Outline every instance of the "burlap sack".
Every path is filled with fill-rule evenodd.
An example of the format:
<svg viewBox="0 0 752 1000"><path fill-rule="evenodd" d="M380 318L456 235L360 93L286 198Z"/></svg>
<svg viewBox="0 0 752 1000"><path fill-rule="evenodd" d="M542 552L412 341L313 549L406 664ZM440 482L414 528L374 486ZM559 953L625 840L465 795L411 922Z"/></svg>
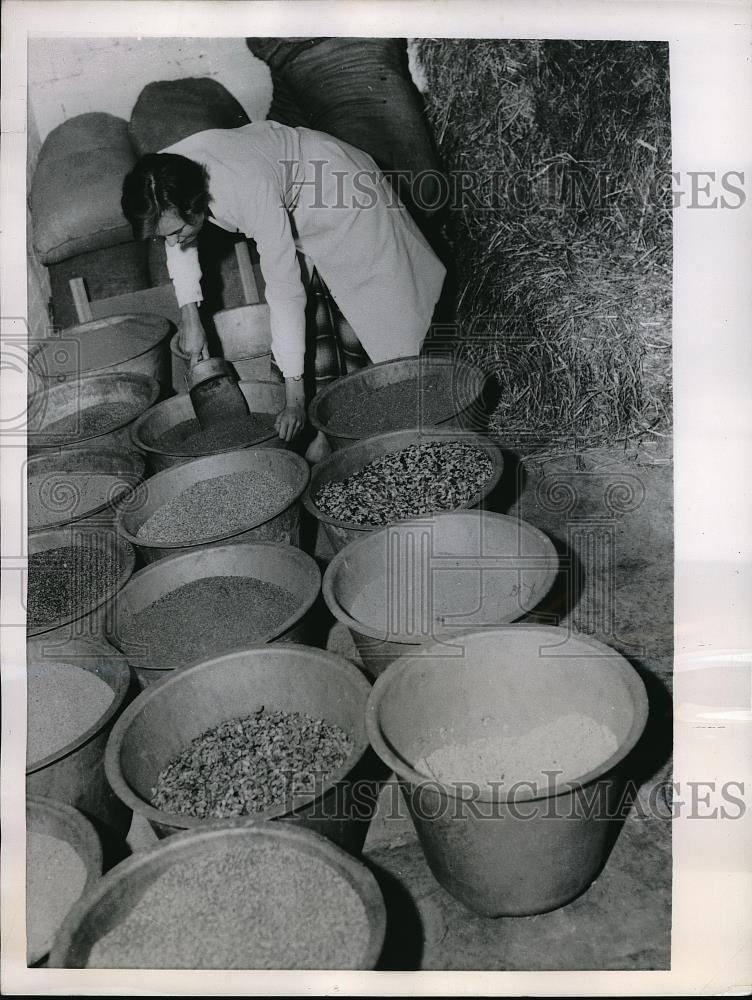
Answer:
<svg viewBox="0 0 752 1000"><path fill-rule="evenodd" d="M214 128L234 128L249 124L250 120L242 106L223 85L210 78L186 78L149 83L141 92L131 114L130 133L135 148L139 156L160 150L182 139L201 131Z"/></svg>
<svg viewBox="0 0 752 1000"><path fill-rule="evenodd" d="M127 122L109 114L94 112L77 116L64 122L50 133L41 148L31 187L29 203L32 220L34 250L41 263L51 265L76 255L132 241L132 230L121 213L120 202L123 178L133 166L136 158L129 138Z"/></svg>
<svg viewBox="0 0 752 1000"><path fill-rule="evenodd" d="M55 326L64 328L78 324L78 322L69 284L71 278L83 278L89 299L96 300L148 288L150 284L147 262L147 247L145 243L132 241L115 246L76 255L64 261L49 265L48 270L51 288L53 319Z"/></svg>

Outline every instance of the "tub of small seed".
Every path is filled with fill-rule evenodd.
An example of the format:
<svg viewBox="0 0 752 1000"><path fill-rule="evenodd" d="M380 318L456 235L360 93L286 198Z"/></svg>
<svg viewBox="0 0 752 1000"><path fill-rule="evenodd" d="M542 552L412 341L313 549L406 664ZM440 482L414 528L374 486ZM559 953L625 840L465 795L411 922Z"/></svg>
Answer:
<svg viewBox="0 0 752 1000"><path fill-rule="evenodd" d="M27 641L27 724L26 787L30 794L49 797L75 807L90 819L104 835L122 839L127 833L131 817L131 810L115 796L105 777L104 758L106 743L115 720L124 707L130 683L130 671L127 661L103 639L75 639L64 643L52 642L44 635Z"/></svg>
<svg viewBox="0 0 752 1000"><path fill-rule="evenodd" d="M119 718L108 741L105 763L109 784L128 806L148 821L159 837L227 818L282 819L312 828L354 852L361 850L370 817L369 803L353 800L353 787L362 779L373 779L374 758L365 735L364 712L370 684L352 663L328 651L290 643L277 643L235 651L177 671L143 691Z"/></svg>
<svg viewBox="0 0 752 1000"><path fill-rule="evenodd" d="M317 393L309 407L308 415L313 426L324 433L333 449L337 450L355 442L379 434L416 427L456 427L480 430L487 415L484 400L485 376L479 368L467 362L435 357L414 357L372 365L332 382Z"/></svg>
<svg viewBox="0 0 752 1000"><path fill-rule="evenodd" d="M264 643L276 640L310 642L316 630L310 613L320 592L321 574L316 561L294 546L250 542L205 548L156 562L135 574L119 595L115 628L107 637L126 656L142 687L160 680L177 668L253 643Z"/></svg>
<svg viewBox="0 0 752 1000"><path fill-rule="evenodd" d="M119 534L134 546L146 563L221 542L270 541L296 545L299 537L300 499L310 476L307 461L293 452L274 448L250 448L192 460L159 473L142 484L119 505L116 523Z"/></svg>
<svg viewBox="0 0 752 1000"><path fill-rule="evenodd" d="M80 635L102 634L105 622L113 613L113 601L131 575L135 565L135 553L133 547L112 529L73 524L65 527L30 533L28 537L28 561L26 606L28 635L47 633L48 642Z"/></svg>
<svg viewBox="0 0 752 1000"><path fill-rule="evenodd" d="M273 824L225 823L206 830L187 832L127 859L106 875L72 910L58 937L50 962L54 967L126 969L338 969L369 970L375 967L382 949L386 924L385 905L375 878L363 864L315 833Z"/></svg>
<svg viewBox="0 0 752 1000"><path fill-rule="evenodd" d="M32 454L51 449L74 448L113 448L130 451L134 449L130 433L131 424L157 401L161 391L159 382L147 375L128 372L89 375L57 384L51 383L29 400L28 435L28 452Z"/></svg>
<svg viewBox="0 0 752 1000"><path fill-rule="evenodd" d="M517 517L478 510L434 514L387 526L347 545L331 560L323 579L323 596L334 617L348 627L369 677L376 677L399 656L418 654L420 645L441 638L450 645L453 636L473 628L501 625L517 620L538 606L548 593L557 574L559 559L553 542L541 531Z"/></svg>
<svg viewBox="0 0 752 1000"><path fill-rule="evenodd" d="M389 524L430 513L476 507L482 504L499 482L503 471L502 451L485 436L468 431L411 429L377 435L337 451L314 467L303 501L306 508L322 525L335 552L371 531Z"/></svg>
<svg viewBox="0 0 752 1000"><path fill-rule="evenodd" d="M114 527L114 504L144 479L145 461L135 453L110 449L81 448L40 454L27 461L27 502L28 528L32 531L60 527L75 522L79 524L94 524L105 527Z"/></svg>
<svg viewBox="0 0 752 1000"><path fill-rule="evenodd" d="M102 875L102 851L96 831L81 813L71 807L44 797L28 796L26 802L26 898L27 962L29 966L40 965L49 953L62 923L73 906L84 893L90 890Z"/></svg>
<svg viewBox="0 0 752 1000"><path fill-rule="evenodd" d="M285 405L285 385L267 380L266 382L241 382L238 386L250 408L246 418L228 421L220 425L202 429L195 414L190 398L187 394L176 396L157 405L141 416L132 427L133 443L145 454L152 474L183 463L193 458L251 447L286 447L275 429L275 418Z"/></svg>

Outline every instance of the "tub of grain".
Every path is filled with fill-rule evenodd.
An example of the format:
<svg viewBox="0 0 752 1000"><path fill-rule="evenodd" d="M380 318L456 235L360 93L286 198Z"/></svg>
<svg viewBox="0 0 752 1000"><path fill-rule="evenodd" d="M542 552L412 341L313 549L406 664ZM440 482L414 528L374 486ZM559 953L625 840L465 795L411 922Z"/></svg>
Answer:
<svg viewBox="0 0 752 1000"><path fill-rule="evenodd" d="M107 621L114 615L114 605L117 595L132 574L135 564L135 553L132 546L111 529L73 524L65 527L30 533L28 537L28 562L26 607L28 635L47 634L47 643L87 635L102 635Z"/></svg>
<svg viewBox="0 0 752 1000"><path fill-rule="evenodd" d="M28 460L26 468L28 527L31 531L61 527L73 523L106 527L114 527L114 503L144 480L145 461L136 453L110 449L81 448L40 454Z"/></svg>
<svg viewBox="0 0 752 1000"><path fill-rule="evenodd" d="M130 683L130 672L127 661L103 639L75 639L64 644L50 643L45 635L27 642L27 727L26 786L29 794L48 797L76 808L95 824L105 837L126 838L132 813L113 792L105 778L104 763L105 746L115 720L124 707Z"/></svg>
<svg viewBox="0 0 752 1000"><path fill-rule="evenodd" d="M130 427L139 416L155 403L160 394L160 383L146 375L125 372L84 376L77 379L72 378L60 384L51 384L30 401L28 427L28 452L32 454L51 449L74 448L110 448L133 451Z"/></svg>
<svg viewBox="0 0 752 1000"><path fill-rule="evenodd" d="M59 337L44 339L34 346L30 355L30 367L43 382L54 384L69 380L75 380L82 375L126 372L143 374L167 386L171 385L168 344L172 325L166 317L144 313L103 317L63 330Z"/></svg>
<svg viewBox="0 0 752 1000"><path fill-rule="evenodd" d="M309 419L316 429L323 432L333 449L337 450L355 442L376 435L409 428L456 427L481 431L487 421L487 412L484 400L485 375L479 368L468 362L437 357L421 356L383 362L369 366L332 382L319 391L311 402L308 412Z"/></svg>
<svg viewBox="0 0 752 1000"><path fill-rule="evenodd" d="M376 435L341 449L315 465L303 501L307 510L323 527L335 553L349 543L386 524L442 511L472 508L482 505L500 480L504 468L501 449L483 435L464 431L411 429Z"/></svg>
<svg viewBox="0 0 752 1000"><path fill-rule="evenodd" d="M225 969L374 969L382 949L386 923L385 906L375 878L363 864L315 833L271 824L230 824L184 833L124 861L104 877L72 910L58 937L49 965L68 968Z"/></svg>
<svg viewBox="0 0 752 1000"><path fill-rule="evenodd" d="M91 890L102 874L102 852L98 837L92 825L74 808L44 797L26 796L26 898L27 962L29 966L42 964L52 947L55 938L67 914L82 895Z"/></svg>
<svg viewBox="0 0 752 1000"><path fill-rule="evenodd" d="M146 457L152 474L185 463L193 458L251 447L286 447L286 443L280 439L274 425L276 416L285 407L285 389L283 384L265 380L265 382L240 382L239 387L250 409L247 419L232 421L202 430L188 395L178 395L155 406L140 417L132 427L133 442Z"/></svg>
<svg viewBox="0 0 752 1000"><path fill-rule="evenodd" d="M387 526L347 545L330 562L323 580L323 596L334 617L348 627L368 675L375 678L399 656L417 654L424 644L435 639L451 643L452 636L473 629L504 624L517 620L537 606L550 590L558 570L558 556L552 541L542 532L520 518L483 511L457 511L432 515Z"/></svg>
<svg viewBox="0 0 752 1000"><path fill-rule="evenodd" d="M252 448L199 458L161 472L146 481L119 505L116 523L119 534L135 546L146 563L221 542L271 541L297 545L299 534L299 501L309 479L309 467L303 458L287 450L272 448Z"/></svg>
<svg viewBox="0 0 752 1000"><path fill-rule="evenodd" d="M369 737L376 752L396 773L429 866L439 883L469 908L486 916L527 915L556 909L588 889L606 861L614 833L616 809L625 782L619 766L641 736L647 720L648 704L643 682L628 661L606 645L557 627L514 625L454 636L451 644L437 643L420 655L397 659L376 681L369 698L366 721Z"/></svg>
<svg viewBox="0 0 752 1000"><path fill-rule="evenodd" d="M108 743L105 763L108 782L129 808L146 819L160 837L226 818L280 819L313 828L354 853L362 849L373 803L362 801L364 788L357 785L380 772L365 735L364 713L370 685L353 664L330 652L291 643L278 643L236 651L181 669L143 691L117 721ZM353 787L361 796L353 799Z"/></svg>
<svg viewBox="0 0 752 1000"><path fill-rule="evenodd" d="M278 640L309 643L316 631L311 611L320 592L321 573L315 560L293 546L248 542L205 548L151 564L134 575L118 597L116 629L107 637L127 658L142 687L162 679L177 668L244 646Z"/></svg>

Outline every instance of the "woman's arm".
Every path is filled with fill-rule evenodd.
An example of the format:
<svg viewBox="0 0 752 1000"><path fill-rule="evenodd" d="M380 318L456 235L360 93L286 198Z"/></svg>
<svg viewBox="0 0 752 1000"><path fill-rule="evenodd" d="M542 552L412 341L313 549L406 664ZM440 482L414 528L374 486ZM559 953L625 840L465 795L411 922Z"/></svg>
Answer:
<svg viewBox="0 0 752 1000"><path fill-rule="evenodd" d="M183 249L177 245L173 246L165 245L168 272L172 281L181 315L179 330L179 346L183 352L190 355L192 365L202 358L208 356L205 332L198 313L198 306L203 300L201 285L202 274L196 245Z"/></svg>

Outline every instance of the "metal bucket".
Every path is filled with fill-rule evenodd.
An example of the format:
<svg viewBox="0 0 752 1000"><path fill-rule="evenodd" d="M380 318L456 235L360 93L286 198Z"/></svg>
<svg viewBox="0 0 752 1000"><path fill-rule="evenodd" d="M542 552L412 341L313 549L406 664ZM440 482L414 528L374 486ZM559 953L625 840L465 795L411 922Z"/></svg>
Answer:
<svg viewBox="0 0 752 1000"><path fill-rule="evenodd" d="M625 784L618 767L643 733L648 713L647 695L641 679L630 663L610 647L562 628L516 625L456 636L451 645L436 643L419 655L398 659L377 679L369 698L366 723L372 746L386 764L396 772L427 861L439 883L470 909L488 916L536 914L561 907L587 890L606 861L613 841L616 808ZM532 773L518 781L498 774L468 777L448 783L415 766L438 749L503 731L512 746L535 727L551 725L569 713L579 713L609 728L618 748L584 774L548 781L533 787L539 775Z"/></svg>
<svg viewBox="0 0 752 1000"><path fill-rule="evenodd" d="M140 652L131 652L123 642L119 627L126 618L138 613L168 593L188 583L205 577L224 576L253 577L285 588L294 594L298 602L295 613L268 633L253 640L260 644L277 640L303 643L310 642L315 632L311 611L320 591L321 575L316 561L297 548L271 543L246 543L210 547L154 563L134 575L118 597L116 627L106 638L125 654L142 688L173 673L175 667L164 667L145 649ZM237 615L252 616L254 608L236 607ZM219 648L213 651L215 655L227 650Z"/></svg>
<svg viewBox="0 0 752 1000"><path fill-rule="evenodd" d="M104 761L106 743L113 725L125 704L130 682L130 671L126 660L104 640L78 639L59 645L44 635L27 642L27 662L68 664L91 672L109 685L113 692L113 700L101 717L87 730L64 747L26 768L26 786L28 794L48 797L75 807L92 821L106 839L114 836L118 840L125 840L131 820L131 810L119 800L110 787L105 776Z"/></svg>
<svg viewBox="0 0 752 1000"><path fill-rule="evenodd" d="M113 448L117 450L134 451L129 430L137 418L158 400L160 393L159 383L149 376L128 372L117 374L88 375L78 379L70 379L58 385L52 384L29 401L28 447L29 454L35 454L45 450L79 448ZM127 418L115 417L111 425L94 434L89 434L79 426L68 431L51 432L46 429L59 420L81 412L91 406L127 404L128 410Z"/></svg>
<svg viewBox="0 0 752 1000"><path fill-rule="evenodd" d="M205 827L211 820L166 812L154 807L149 801L161 770L194 739L207 730L227 720L250 715L261 708L305 713L341 727L352 736L353 747L347 761L323 782L318 782L313 793L292 792L289 801L253 815L253 820L282 819L313 829L354 853L362 849L371 815L362 802L352 798L352 787L359 781L372 777L375 758L368 746L364 718L370 684L350 662L332 653L286 642L264 646L252 646L181 669L143 691L122 715L112 733L106 751L106 771L111 787L136 814L145 818L161 838L181 830Z"/></svg>
<svg viewBox="0 0 752 1000"><path fill-rule="evenodd" d="M62 330L60 336L43 340L31 352L30 367L42 381L55 384L90 374L102 374L110 372L130 372L144 374L167 387L171 384L168 343L172 323L164 317L145 313L104 317Z"/></svg>
<svg viewBox="0 0 752 1000"><path fill-rule="evenodd" d="M309 406L308 415L313 426L324 433L333 450L337 450L371 436L373 432L355 433L342 426L333 426L332 419L338 408L353 401L367 400L369 396L385 386L418 380L426 384L431 377L443 373L451 377L451 391L448 396L441 395L441 416L428 415L420 422L423 427L460 428L470 430L482 430L487 420L487 414L483 399L483 394L486 377L479 368L466 362L425 356L407 358L374 364L332 382L318 392ZM412 413L404 425L395 424L391 430L408 429L416 425L416 414Z"/></svg>
<svg viewBox="0 0 752 1000"><path fill-rule="evenodd" d="M238 451L238 445L213 452L197 452L193 455L171 451L160 445L160 439L174 427L195 417L194 409L186 392L156 405L140 417L132 427L131 432L134 445L145 455L151 472L156 473L208 454L220 454L231 450ZM239 387L252 412L277 414L285 407L285 389L283 384L270 381L251 382L239 382ZM249 441L247 447L287 447L274 430L266 436L255 441Z"/></svg>
<svg viewBox="0 0 752 1000"><path fill-rule="evenodd" d="M106 622L112 618L118 593L125 585L132 574L135 564L135 553L132 546L111 529L73 524L65 527L30 533L28 537L28 555L66 546L80 546L90 548L107 548L117 559L119 566L118 576L109 587L101 587L91 600L82 602L54 620L26 627L28 636L44 635L48 644L59 643L81 637L103 636Z"/></svg>
<svg viewBox="0 0 752 1000"><path fill-rule="evenodd" d="M114 503L144 480L145 461L136 453L110 449L84 448L42 453L28 460L26 468L28 485L32 479L39 479L38 493L40 502L46 509L45 523L32 522L30 502L28 523L31 531L58 528L72 523L110 528L114 527ZM118 477L119 482L113 485L105 501L85 501L85 487L91 475L110 475ZM30 498L30 485L26 494Z"/></svg>
<svg viewBox="0 0 752 1000"><path fill-rule="evenodd" d="M52 953L50 964L57 968L85 968L93 945L126 918L148 887L171 867L196 858L211 859L215 852L261 843L298 852L326 866L333 876L343 878L357 894L363 905L369 930L367 940L361 948L354 950L349 968L366 970L374 968L382 949L386 926L386 913L383 898L373 875L363 864L312 832L269 824L234 823L218 825L213 829L187 832L127 859L106 875L73 909L64 923ZM247 879L247 889L251 898L254 892L253 865L233 874L233 879ZM249 936L256 933L252 923L248 927ZM182 912L179 898L176 902L177 912ZM281 896L279 906L285 905Z"/></svg>
<svg viewBox="0 0 752 1000"><path fill-rule="evenodd" d="M219 311L212 316L225 360L231 361L238 375L241 380L269 380L271 368L271 331L270 306L266 303L244 305Z"/></svg>
<svg viewBox="0 0 752 1000"><path fill-rule="evenodd" d="M414 445L442 441L458 441L481 448L485 451L492 463L492 473L484 487L459 510L481 506L500 480L504 466L502 451L486 436L466 431L408 429L375 436L349 445L324 459L313 467L309 485L303 496L303 503L308 512L321 523L335 553L351 542L364 537L381 525L364 525L332 518L320 511L314 499L321 487L332 482L339 482L361 469L373 460Z"/></svg>
<svg viewBox="0 0 752 1000"><path fill-rule="evenodd" d="M64 842L74 849L86 871L86 879L81 895L89 893L101 876L103 864L101 845L93 827L78 810L49 798L29 795L26 799L26 818L27 840L30 834L42 834ZM27 964L31 966L40 964L51 949L39 942L37 946L31 944L33 929L31 925L32 916L27 900Z"/></svg>
<svg viewBox="0 0 752 1000"><path fill-rule="evenodd" d="M164 470L142 484L119 505L116 526L121 536L133 544L145 562L149 563L169 556L207 547L221 542L272 541L296 545L299 537L299 500L308 482L309 468L304 459L293 452L274 448L252 448L195 459L181 465ZM249 516L248 522L232 532L203 537L199 540L187 538L181 543L146 542L137 535L140 526L161 506L197 482L245 471L268 473L290 487L290 497L260 516Z"/></svg>
<svg viewBox="0 0 752 1000"><path fill-rule="evenodd" d="M459 511L426 516L391 525L350 543L335 556L324 574L323 595L330 612L349 629L368 675L374 679L401 655L418 655L421 645L436 640L451 642L452 636L476 628L506 624L521 617L538 605L555 581L559 557L551 540L535 527L515 517L482 511Z"/></svg>

